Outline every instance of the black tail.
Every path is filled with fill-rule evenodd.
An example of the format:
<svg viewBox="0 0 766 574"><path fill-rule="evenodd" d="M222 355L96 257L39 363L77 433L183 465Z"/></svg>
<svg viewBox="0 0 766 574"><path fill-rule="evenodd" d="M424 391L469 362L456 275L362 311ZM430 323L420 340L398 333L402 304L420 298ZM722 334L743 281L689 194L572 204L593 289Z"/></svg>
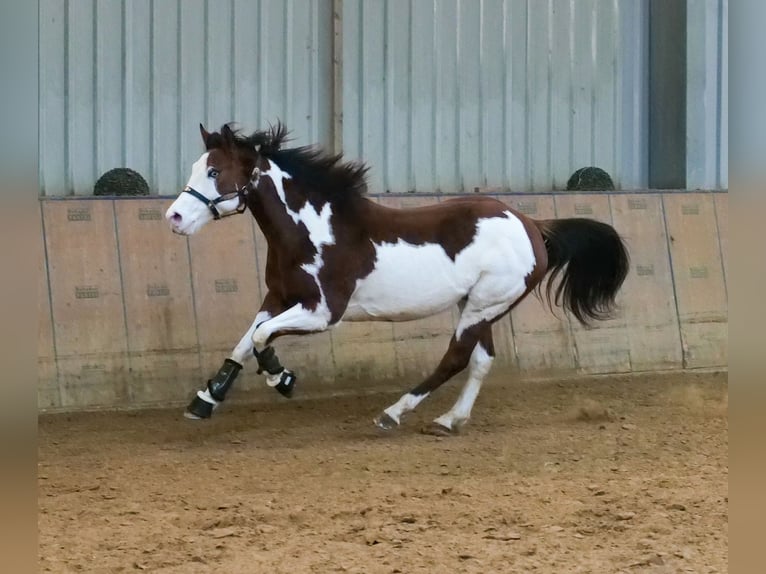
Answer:
<svg viewBox="0 0 766 574"><path fill-rule="evenodd" d="M572 313L583 325L588 325L591 319L600 320L609 318L614 311L616 295L624 281L629 269L629 256L623 241L612 226L586 218L569 218L567 219L536 221L546 243L549 275L546 290L547 299L550 306L555 278L563 271L561 279L555 290L554 302Z"/></svg>

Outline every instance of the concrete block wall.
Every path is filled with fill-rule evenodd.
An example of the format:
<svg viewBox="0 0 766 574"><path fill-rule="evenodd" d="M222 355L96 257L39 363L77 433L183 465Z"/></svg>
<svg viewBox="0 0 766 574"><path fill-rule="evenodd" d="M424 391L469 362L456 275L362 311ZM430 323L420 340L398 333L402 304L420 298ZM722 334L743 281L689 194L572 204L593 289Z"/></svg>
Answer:
<svg viewBox="0 0 766 574"><path fill-rule="evenodd" d="M215 371L249 326L264 294L265 239L250 215L213 222L198 235L187 239L170 234L163 217L169 198L80 199L43 199L40 203L41 244L39 270L38 408L53 411L185 404ZM496 368L514 376L556 376L578 373L610 373L727 366L728 335L727 275L728 197L726 192L641 192L578 194L502 194L497 197L534 218L587 216L613 224L626 238L632 258L631 271L619 299L621 314L589 331L556 310L555 316L532 295L495 326ZM417 322L345 324L325 334L280 339L277 344L282 361L298 372L301 395L308 396L398 388L404 391L432 370L442 356L456 323L456 312L449 311ZM275 395L248 364L230 396L235 400L272 400ZM441 201L439 196L417 195L372 197L377 201L399 208Z"/></svg>

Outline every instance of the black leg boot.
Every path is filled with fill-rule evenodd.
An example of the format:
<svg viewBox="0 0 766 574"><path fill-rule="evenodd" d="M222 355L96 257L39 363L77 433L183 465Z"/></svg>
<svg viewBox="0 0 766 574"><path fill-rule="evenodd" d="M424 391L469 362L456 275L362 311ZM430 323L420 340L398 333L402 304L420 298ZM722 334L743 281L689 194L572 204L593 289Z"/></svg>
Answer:
<svg viewBox="0 0 766 574"><path fill-rule="evenodd" d="M187 408L185 415L187 418L198 419L203 419L210 418L215 407L219 403L223 401L227 392L232 385L243 365L227 358L219 370L213 378L208 381L207 387L208 395L217 402L213 403L201 396L202 392L198 392Z"/></svg>
<svg viewBox="0 0 766 574"><path fill-rule="evenodd" d="M266 372L271 376L280 375L279 381L275 385L269 384L275 388L279 393L288 398L292 396L294 385L297 379L294 373L285 369L280 363L273 348L269 346L259 353L254 347L253 352L259 366L258 373Z"/></svg>

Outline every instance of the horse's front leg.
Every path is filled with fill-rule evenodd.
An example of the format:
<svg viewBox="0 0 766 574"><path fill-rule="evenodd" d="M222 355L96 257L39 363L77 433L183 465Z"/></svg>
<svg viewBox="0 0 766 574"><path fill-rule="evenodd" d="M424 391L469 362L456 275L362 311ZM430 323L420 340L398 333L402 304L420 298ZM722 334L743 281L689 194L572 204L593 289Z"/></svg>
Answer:
<svg viewBox="0 0 766 574"><path fill-rule="evenodd" d="M253 334L259 325L277 315L284 310L277 297L269 292L251 325L214 376L209 380L205 388L197 392L183 415L191 419L200 419L209 418L214 410L224 399L246 361L254 354L252 339ZM265 369L259 360L259 374ZM267 382L269 382L271 375L267 373Z"/></svg>
<svg viewBox="0 0 766 574"><path fill-rule="evenodd" d="M251 342L253 353L259 363L259 368L267 373L267 384L273 387L285 396L291 397L296 379L295 375L281 365L270 344L276 337L292 334L307 334L325 331L329 325L330 319L329 312L309 309L301 304L297 304L285 311L259 324L252 334Z"/></svg>

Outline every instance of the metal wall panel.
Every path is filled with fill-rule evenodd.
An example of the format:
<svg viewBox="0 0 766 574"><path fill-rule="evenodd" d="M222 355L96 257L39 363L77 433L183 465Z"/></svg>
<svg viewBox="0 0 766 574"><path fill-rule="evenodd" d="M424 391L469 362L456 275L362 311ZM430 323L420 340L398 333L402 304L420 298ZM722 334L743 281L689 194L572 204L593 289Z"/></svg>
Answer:
<svg viewBox="0 0 766 574"><path fill-rule="evenodd" d="M37 349L38 365L37 371L38 377L37 393L38 397L38 405L44 408L61 404L61 398L56 361L51 303L50 284L48 274L48 258L43 234L42 217L37 216L36 220L39 236L39 249L36 249L38 256L37 278L38 282L38 345Z"/></svg>
<svg viewBox="0 0 766 574"><path fill-rule="evenodd" d="M728 189L728 0L689 0L687 6L687 76L686 121L687 130L686 187L690 189Z"/></svg>
<svg viewBox="0 0 766 574"><path fill-rule="evenodd" d="M667 231L670 238L669 244L683 350L684 366L690 368L724 366L728 364L728 302L717 230L714 195L705 193L693 194L664 194L663 199Z"/></svg>
<svg viewBox="0 0 766 574"><path fill-rule="evenodd" d="M175 194L188 176L191 165L201 152L198 126L201 121L210 129L232 120L249 132L281 119L292 130L295 145L318 142L328 145L332 140L332 0L152 0L39 0L40 48L40 172L43 195L91 195L96 178L113 167L134 168L147 179L153 194Z"/></svg>
<svg viewBox="0 0 766 574"><path fill-rule="evenodd" d="M620 231L626 243L631 259L630 270L619 295L620 314L628 327L631 371L677 369L683 366L682 351L673 275L670 262L662 199L659 194L620 194L610 196L613 225Z"/></svg>
<svg viewBox="0 0 766 574"><path fill-rule="evenodd" d="M129 383L129 365L127 359L127 331L119 254L116 234L114 205L112 201L91 201L79 199L43 203L44 230L51 298L53 346L55 350L61 403L64 407L91 404L124 404L131 399Z"/></svg>
<svg viewBox="0 0 766 574"><path fill-rule="evenodd" d="M135 168L148 180L153 193L175 194L201 150L197 125L201 121L213 129L230 120L251 131L281 118L292 129L295 144L341 142L344 153L370 163L372 191L465 192L480 188L526 191L562 189L574 169L593 164L608 170L620 189L639 189L648 187L649 2L626 0L335 0L40 0L40 173L43 195L90 195L97 177L114 166ZM689 0L687 14L687 188L724 188L728 186L728 31L728 0ZM333 63L333 5L342 17L337 62Z"/></svg>
<svg viewBox="0 0 766 574"><path fill-rule="evenodd" d="M370 164L373 191L466 192L478 187L532 191L564 188L571 173L580 167L596 164L609 172L621 188L638 188L646 186L646 30L648 13L645 3L614 0L482 0L476 3L457 0L387 0L379 2L343 0L343 151Z"/></svg>
<svg viewBox="0 0 766 574"><path fill-rule="evenodd" d="M185 239L167 233L162 207L156 199L146 199L114 202L115 219L127 340L127 358L131 375L128 383L132 401L158 404L171 401L176 397L183 384L199 374L200 366L198 338L190 271L189 248ZM135 249L135 245L151 245L153 249Z"/></svg>
<svg viewBox="0 0 766 574"><path fill-rule="evenodd" d="M197 320L202 370L213 372L220 367L220 363L231 351L250 326L259 308L265 294L258 285L261 278L258 271L255 240L251 218L242 217L216 229L214 233L196 235L188 239L191 261L191 281L194 293L194 303Z"/></svg>

